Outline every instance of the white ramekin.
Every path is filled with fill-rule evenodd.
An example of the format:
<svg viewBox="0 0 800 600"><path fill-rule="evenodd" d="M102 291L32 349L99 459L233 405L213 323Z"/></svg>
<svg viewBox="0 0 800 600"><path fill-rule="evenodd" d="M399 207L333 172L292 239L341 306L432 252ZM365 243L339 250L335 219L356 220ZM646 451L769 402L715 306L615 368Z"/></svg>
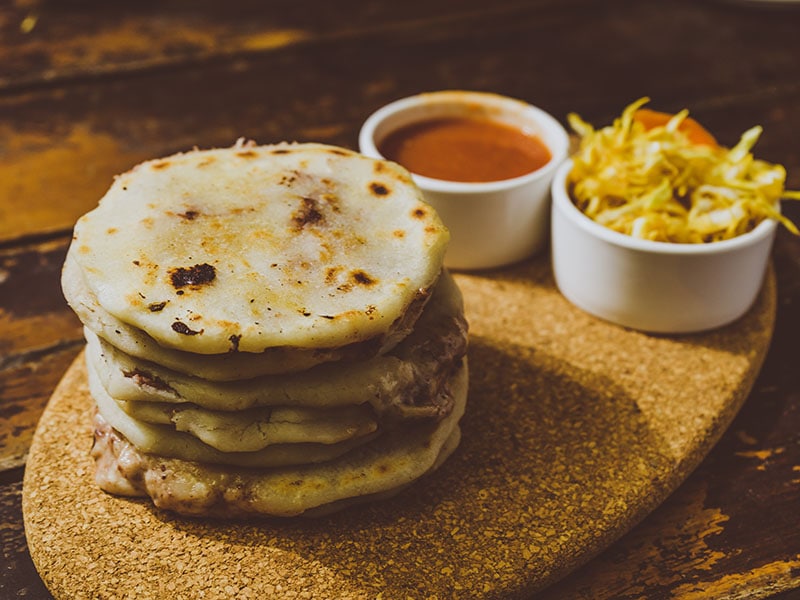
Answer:
<svg viewBox="0 0 800 600"><path fill-rule="evenodd" d="M679 244L643 240L613 231L593 221L575 206L568 195L567 178L573 163L569 159L557 171L552 183L552 264L557 287L567 299L586 312L619 325L654 333L687 333L713 329L733 322L751 307L762 285L777 225L774 220L765 220L750 232L732 239L705 244Z"/></svg>
<svg viewBox="0 0 800 600"><path fill-rule="evenodd" d="M492 182L470 183L446 181L412 174L414 180L451 232L451 240L445 260L447 267L466 270L497 267L519 261L546 247L549 230L550 184L557 167L566 158L569 142L567 133L557 120L543 110L521 101L491 93L460 91L442 91L421 94L392 102L373 113L362 126L359 137L360 151L367 156L383 158L378 149L384 138L397 129L416 122L441 117L484 117L519 128L525 132L539 137L551 152L551 160L543 167L520 177Z"/></svg>

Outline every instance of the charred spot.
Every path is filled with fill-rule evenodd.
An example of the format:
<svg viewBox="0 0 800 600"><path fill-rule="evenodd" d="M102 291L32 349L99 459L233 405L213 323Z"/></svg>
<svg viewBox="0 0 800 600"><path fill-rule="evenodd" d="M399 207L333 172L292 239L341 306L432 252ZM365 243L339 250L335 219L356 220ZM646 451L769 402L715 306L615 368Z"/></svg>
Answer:
<svg viewBox="0 0 800 600"><path fill-rule="evenodd" d="M155 170L159 170L167 168L172 164L168 161L164 160L163 161L159 161L154 163L152 163L151 167Z"/></svg>
<svg viewBox="0 0 800 600"><path fill-rule="evenodd" d="M140 266L140 264L141 264L139 260L133 260L132 263L133 264L136 266Z"/></svg>
<svg viewBox="0 0 800 600"><path fill-rule="evenodd" d="M370 190L374 195L379 196L385 196L390 194L390 190L387 186L382 183L378 182L372 182L369 186Z"/></svg>
<svg viewBox="0 0 800 600"><path fill-rule="evenodd" d="M237 151L236 156L249 159L250 158L254 158L258 156L258 153L254 151L250 150L249 150L244 151L238 152Z"/></svg>
<svg viewBox="0 0 800 600"><path fill-rule="evenodd" d="M178 216L184 219L191 221L193 220L200 215L200 212L196 210L188 210L183 213L180 213Z"/></svg>
<svg viewBox="0 0 800 600"><path fill-rule="evenodd" d="M327 151L332 154L339 156L348 156L351 154L347 151L342 149L335 148L331 148L327 150Z"/></svg>
<svg viewBox="0 0 800 600"><path fill-rule="evenodd" d="M318 315L322 318L326 319L331 320L335 319L335 316L331 315Z"/></svg>
<svg viewBox="0 0 800 600"><path fill-rule="evenodd" d="M228 341L231 343L230 352L238 352L239 348L239 343L241 339L242 335L240 334L238 335L234 334L228 337Z"/></svg>
<svg viewBox="0 0 800 600"><path fill-rule="evenodd" d="M412 211L411 216L415 218L420 219L424 218L426 216L427 212L423 207L418 207Z"/></svg>
<svg viewBox="0 0 800 600"><path fill-rule="evenodd" d="M373 305L368 305L365 310L365 314L369 316L371 316L377 311L377 307Z"/></svg>
<svg viewBox="0 0 800 600"><path fill-rule="evenodd" d="M382 474L384 474L388 472L389 471L389 467L385 464L382 463L377 465L377 471Z"/></svg>
<svg viewBox="0 0 800 600"><path fill-rule="evenodd" d="M307 225L314 225L325 221L324 215L320 212L319 203L316 199L308 197L302 197L302 206L293 214L292 219L296 231L300 231Z"/></svg>
<svg viewBox="0 0 800 600"><path fill-rule="evenodd" d="M158 302L149 304L147 309L151 312L158 312L162 310L163 310L167 303L167 301L162 301L164 302Z"/></svg>
<svg viewBox="0 0 800 600"><path fill-rule="evenodd" d="M298 177L298 173L296 171L292 171L290 175L283 174L279 182L279 185L283 185L290 186L296 181Z"/></svg>
<svg viewBox="0 0 800 600"><path fill-rule="evenodd" d="M177 333L190 336L201 334L204 330L193 330L189 328L186 324L180 321L175 321L170 327Z"/></svg>
<svg viewBox="0 0 800 600"><path fill-rule="evenodd" d="M271 154L281 155L284 154L288 154L292 152L290 149L273 149L272 151L271 149Z"/></svg>
<svg viewBox="0 0 800 600"><path fill-rule="evenodd" d="M188 267L180 267L174 268L169 271L171 284L176 288L180 288L188 286L198 286L211 283L216 278L216 272L214 267L206 262Z"/></svg>
<svg viewBox="0 0 800 600"><path fill-rule="evenodd" d="M376 280L368 274L362 270L358 270L351 273L352 280L356 283L360 285L369 286L376 284L378 280Z"/></svg>
<svg viewBox="0 0 800 600"><path fill-rule="evenodd" d="M306 317L311 316L312 313L310 312L306 309L301 309L299 312L304 316Z"/></svg>

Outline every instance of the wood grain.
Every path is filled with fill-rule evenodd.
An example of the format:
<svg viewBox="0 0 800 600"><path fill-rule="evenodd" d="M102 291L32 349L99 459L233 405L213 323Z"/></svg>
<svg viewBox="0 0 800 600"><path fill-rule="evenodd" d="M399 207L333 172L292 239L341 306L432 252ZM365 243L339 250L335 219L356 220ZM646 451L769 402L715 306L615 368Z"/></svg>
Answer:
<svg viewBox="0 0 800 600"><path fill-rule="evenodd" d="M531 6L518 0L502 0L489 4L476 0L460 1L456 12L451 6L417 0L406 1L401 10L390 3L366 3L355 0L309 4L283 1L266 4L253 0L222 4L208 0L197 2L171 1L131 5L93 1L59 3L19 0L0 8L0 30L4 35L0 65L0 89L27 87L74 79L173 67L247 55L269 53L298 46L358 38L365 41L377 37L395 37L404 33L428 31L428 35L446 36L457 30L470 29L519 13L525 15ZM562 1L559 8L585 9L587 1ZM538 0L536 10L540 15L554 0Z"/></svg>
<svg viewBox="0 0 800 600"><path fill-rule="evenodd" d="M362 118L387 101L418 91L455 87L503 92L537 103L562 119L571 109L595 123L608 122L626 102L648 93L656 106L671 110L687 107L725 143L734 143L740 133L757 122L766 127L756 153L787 166L790 187L800 190L800 112L792 109L799 104L800 11L775 9L763 3L702 2L646 3L629 0L603 2L547 0L449 3L405 2L401 12L394 3L344 1L304 14L305 3L277 2L269 11L258 1L105 3L89 0L62 3L15 0L0 6L0 294L0 347L1 408L14 388L14 409L0 418L2 435L15 431L16 449L2 451L17 466L31 437L35 411L49 395L69 350L59 343L74 338L65 305L57 311L56 251L43 251L42 288L4 284L9 258L38 254L30 246L68 239L75 218L93 206L116 173L143 159L194 146L227 145L242 134L265 142L281 139L316 139L353 147ZM552 590L557 598L622 598L697 596L686 583L717 598L773 593L775 587L800 586L800 574L772 569L797 559L797 434L800 424L798 369L800 242L781 231L775 253L778 282L778 327L765 367L739 419L695 475L655 513L614 547ZM21 469L15 468L0 479L0 526L3 538L0 596L46 597L29 562L8 550L24 547L19 500ZM31 309L24 319L6 309L10 304Z"/></svg>
<svg viewBox="0 0 800 600"><path fill-rule="evenodd" d="M785 108L800 103L800 85L769 85L781 68L800 77L797 65L776 61L768 36L783 36L782 44L796 44L791 23L773 16L734 21L728 12L683 6L673 13L674 25L666 29L660 14L636 2L623 11L586 9L571 15L535 6L491 14L493 18L465 20L459 27L422 26L390 34L378 31L332 40L323 45L303 45L281 52L247 55L226 61L185 65L179 71L157 70L127 77L52 86L0 97L0 133L5 142L0 162L0 242L35 233L67 232L79 216L94 206L114 176L142 160L191 148L231 145L240 135L265 143L287 140L318 141L356 147L358 128L368 114L390 100L424 90L452 88L486 89L529 100L564 120L568 111L576 111L595 123L608 122L625 104L651 90L661 90L653 102L660 108L677 110L687 105L724 143L731 144L757 119L767 130L759 147L762 157L787 163L800 162L789 136L800 127L800 115ZM616 68L627 75L608 88L608 70L592 68L591 57L596 54L593 32L599 29L615 32L612 49L620 54ZM582 68L565 78L562 63L539 51L535 42L553 27L568 25L570 35L554 53ZM702 50L680 46L666 56L659 42L670 31L691 38L707 37ZM760 69L738 65L736 73L721 72L718 66L736 51L749 53ZM698 79L716 91L712 98L697 87ZM707 30L710 18L718 19L719 28ZM459 48L459 61L452 61L453 45ZM637 54L626 50L640 38ZM209 93L209 81L214 81L214 94Z"/></svg>

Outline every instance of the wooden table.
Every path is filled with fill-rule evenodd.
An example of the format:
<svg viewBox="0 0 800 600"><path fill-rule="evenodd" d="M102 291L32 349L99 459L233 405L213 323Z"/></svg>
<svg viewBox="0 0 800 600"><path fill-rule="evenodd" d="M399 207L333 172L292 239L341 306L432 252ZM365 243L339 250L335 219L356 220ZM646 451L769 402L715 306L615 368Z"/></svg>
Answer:
<svg viewBox="0 0 800 600"><path fill-rule="evenodd" d="M194 147L228 146L241 135L265 143L283 140L317 141L355 147L359 125L372 111L391 100L421 91L458 88L494 91L533 102L563 120L570 110L597 124L607 123L626 103L647 94L658 109L675 110L686 107L728 146L753 123L765 126L756 154L787 166L789 188L800 189L800 37L800 11L758 3L555 0L430 2L259 2L247 0L146 3L73 2L55 3L19 0L0 7L0 387L0 597L48 598L27 553L20 504L24 460L39 416L53 388L82 345L81 329L60 294L59 273L75 219L95 205L114 175L145 159ZM778 285L777 327L763 371L738 417L703 463L663 505L606 551L541 594L545 598L790 598L800 589L800 409L800 240L781 230L773 253ZM785 202L784 211L800 224L800 206Z"/></svg>

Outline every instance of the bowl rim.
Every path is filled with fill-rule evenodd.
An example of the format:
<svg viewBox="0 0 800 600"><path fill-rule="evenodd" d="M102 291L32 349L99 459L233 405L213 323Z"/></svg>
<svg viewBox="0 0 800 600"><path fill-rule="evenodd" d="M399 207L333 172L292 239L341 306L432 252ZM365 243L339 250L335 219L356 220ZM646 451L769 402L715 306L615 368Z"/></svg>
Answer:
<svg viewBox="0 0 800 600"><path fill-rule="evenodd" d="M599 238L613 245L637 251L657 254L680 255L712 255L747 247L758 243L771 236L776 231L777 221L768 217L750 231L730 239L701 244L697 243L680 243L646 240L615 231L598 223L589 217L574 205L567 191L566 182L574 161L569 157L559 167L554 176L551 186L551 193L554 216L558 212L589 235Z"/></svg>
<svg viewBox="0 0 800 600"><path fill-rule="evenodd" d="M549 133L556 143L545 143L551 154L550 160L540 168L520 176L502 180L483 182L459 182L428 177L411 172L412 177L419 187L427 191L466 194L483 194L489 192L501 191L524 185L532 181L548 177L567 157L569 145L569 136L565 128L551 114L532 104L521 100L491 92L460 90L440 90L442 91L424 92L395 100L379 108L365 120L359 132L359 141L360 151L366 155L388 160L379 152L374 136L379 126L389 118L424 105L436 104L440 105L455 104L479 104L491 107L501 106L514 109L528 116Z"/></svg>

